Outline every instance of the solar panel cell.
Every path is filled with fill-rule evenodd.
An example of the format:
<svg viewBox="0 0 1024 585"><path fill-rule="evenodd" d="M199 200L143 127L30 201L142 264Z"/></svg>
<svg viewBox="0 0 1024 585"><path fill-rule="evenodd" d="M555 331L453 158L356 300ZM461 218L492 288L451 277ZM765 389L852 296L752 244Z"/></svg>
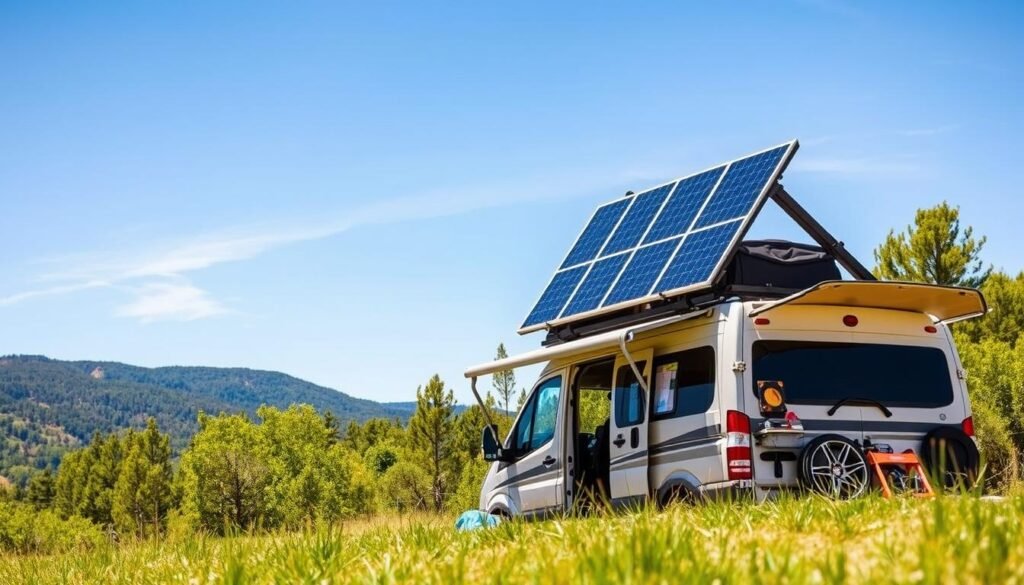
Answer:
<svg viewBox="0 0 1024 585"><path fill-rule="evenodd" d="M672 183L637 195L635 201L626 214L600 254L606 256L635 247L649 227L654 216L659 210L676 183Z"/></svg>
<svg viewBox="0 0 1024 585"><path fill-rule="evenodd" d="M699 174L679 182L678 186L672 194L660 213L644 240L645 244L682 234L687 231L698 211L723 173L725 167L723 166Z"/></svg>
<svg viewBox="0 0 1024 585"><path fill-rule="evenodd" d="M745 216L751 211L751 207L757 199L789 146L783 146L736 162L731 165L721 183L714 193L698 219L695 229L728 220Z"/></svg>
<svg viewBox="0 0 1024 585"><path fill-rule="evenodd" d="M601 249L613 229L634 198L630 197L617 200L601 207L597 210L561 266L563 269L593 260Z"/></svg>
<svg viewBox="0 0 1024 585"><path fill-rule="evenodd" d="M540 299L523 324L524 327L541 324L556 318L580 281L583 277L587 270L587 266L583 265L556 273L549 285L545 290Z"/></svg>
<svg viewBox="0 0 1024 585"><path fill-rule="evenodd" d="M573 297L560 317L564 317L597 308L607 293L610 286L629 258L630 254L624 253L602 259L592 264L592 268L575 293Z"/></svg>
<svg viewBox="0 0 1024 585"><path fill-rule="evenodd" d="M688 234L654 289L660 292L666 292L709 280L713 270L726 251L742 222L738 220L708 229Z"/></svg>
<svg viewBox="0 0 1024 585"><path fill-rule="evenodd" d="M604 302L602 306L608 306L620 302L647 295L679 242L679 239L673 239L637 249Z"/></svg>

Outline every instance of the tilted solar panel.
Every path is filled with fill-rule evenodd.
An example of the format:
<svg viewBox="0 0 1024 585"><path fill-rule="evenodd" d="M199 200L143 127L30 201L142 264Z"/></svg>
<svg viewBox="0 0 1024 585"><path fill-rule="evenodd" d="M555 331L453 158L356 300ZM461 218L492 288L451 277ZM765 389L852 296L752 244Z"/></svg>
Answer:
<svg viewBox="0 0 1024 585"><path fill-rule="evenodd" d="M519 331L524 333L583 319L708 287L714 282L767 196L798 147L796 140L599 206L575 242Z"/></svg>

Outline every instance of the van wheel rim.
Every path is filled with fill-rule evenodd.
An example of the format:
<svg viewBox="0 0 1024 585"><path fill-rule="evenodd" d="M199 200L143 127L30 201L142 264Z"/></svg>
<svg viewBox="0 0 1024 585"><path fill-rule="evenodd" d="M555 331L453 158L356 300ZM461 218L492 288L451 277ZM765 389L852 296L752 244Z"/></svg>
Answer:
<svg viewBox="0 0 1024 585"><path fill-rule="evenodd" d="M857 497L865 491L868 481L867 465L862 455L852 444L839 441L825 441L810 453L810 473L813 489L836 499L848 499Z"/></svg>

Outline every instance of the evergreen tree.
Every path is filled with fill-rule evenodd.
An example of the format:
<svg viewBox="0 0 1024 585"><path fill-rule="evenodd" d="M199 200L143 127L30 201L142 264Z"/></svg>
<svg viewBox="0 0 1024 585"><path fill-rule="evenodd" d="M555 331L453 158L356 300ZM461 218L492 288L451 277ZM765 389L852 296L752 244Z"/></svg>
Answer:
<svg viewBox="0 0 1024 585"><path fill-rule="evenodd" d="M27 488L26 499L30 503L38 510L49 507L53 500L55 492L55 482L53 474L48 470L35 474L30 481Z"/></svg>
<svg viewBox="0 0 1024 585"><path fill-rule="evenodd" d="M898 234L892 229L883 243L874 252L876 262L875 275L881 279L976 287L980 286L992 271L991 267L984 269L979 255L986 241L985 236L975 240L971 226L961 228L958 209L944 202L934 207L917 210L914 225L907 227L905 232Z"/></svg>
<svg viewBox="0 0 1024 585"><path fill-rule="evenodd" d="M324 424L328 431L328 438L327 440L329 446L337 443L340 441L340 420L334 415L332 411L328 410L324 414Z"/></svg>
<svg viewBox="0 0 1024 585"><path fill-rule="evenodd" d="M114 491L112 515L116 528L123 533L132 533L138 536L159 535L172 505L172 480L170 438L159 432L155 419L149 418L145 431L127 437L125 443L125 455Z"/></svg>
<svg viewBox="0 0 1024 585"><path fill-rule="evenodd" d="M499 399L499 403L505 413L509 413L512 397L514 396L516 383L514 371L510 369L496 372L492 376L492 383ZM497 349L495 360L499 360L507 358L508 354L504 346L501 342Z"/></svg>
<svg viewBox="0 0 1024 585"><path fill-rule="evenodd" d="M114 488L118 478L123 455L123 440L115 434L104 436L96 431L88 447L66 455L58 469L54 492L54 506L62 517L77 515L90 520L97 524L108 526L112 524L112 508L114 497Z"/></svg>
<svg viewBox="0 0 1024 585"><path fill-rule="evenodd" d="M104 438L100 438L98 444L91 445L95 451L86 481L83 516L98 524L109 526L113 524L112 511L114 496L114 488L120 473L120 468L123 458L123 442L116 434L111 434ZM129 442L132 438L134 432L130 430L125 437Z"/></svg>
<svg viewBox="0 0 1024 585"><path fill-rule="evenodd" d="M85 471L88 467L88 459L90 452L87 448L68 453L62 460L58 469L55 484L55 491L53 501L53 507L63 519L74 515L78 515L86 476Z"/></svg>
<svg viewBox="0 0 1024 585"><path fill-rule="evenodd" d="M454 409L455 400L451 391L446 391L444 383L436 373L425 386L417 389L417 407L409 422L408 428L411 454L429 478L432 503L435 511L442 511L448 490L455 488L457 455L453 447Z"/></svg>
<svg viewBox="0 0 1024 585"><path fill-rule="evenodd" d="M404 440L404 432L400 424L396 421L384 418L373 418L368 420L361 425L355 421L351 422L347 428L343 444L361 456L365 456L368 450L378 445L385 444L402 444Z"/></svg>

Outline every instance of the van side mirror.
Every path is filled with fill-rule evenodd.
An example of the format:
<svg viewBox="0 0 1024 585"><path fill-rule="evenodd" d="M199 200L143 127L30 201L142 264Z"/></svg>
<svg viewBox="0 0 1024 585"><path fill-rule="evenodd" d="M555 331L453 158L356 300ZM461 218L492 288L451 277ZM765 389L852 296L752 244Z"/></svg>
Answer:
<svg viewBox="0 0 1024 585"><path fill-rule="evenodd" d="M489 462L494 461L504 461L508 459L502 449L497 437L498 433L497 426L492 424L484 427L482 437L482 448L484 460Z"/></svg>

